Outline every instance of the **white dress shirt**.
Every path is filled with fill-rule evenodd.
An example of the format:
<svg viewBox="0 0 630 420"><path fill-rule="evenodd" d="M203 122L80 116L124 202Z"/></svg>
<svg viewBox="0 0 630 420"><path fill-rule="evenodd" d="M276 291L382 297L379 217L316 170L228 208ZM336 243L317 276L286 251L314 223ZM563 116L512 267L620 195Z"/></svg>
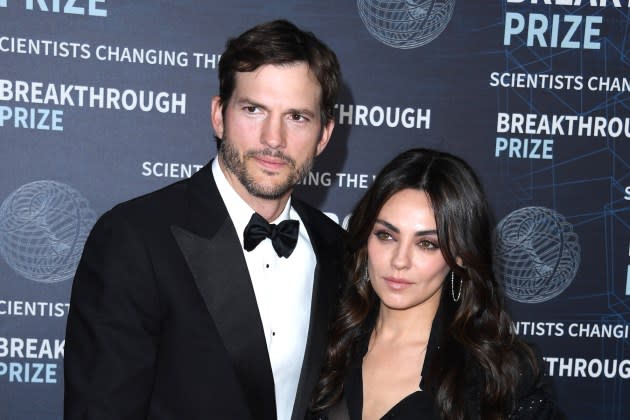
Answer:
<svg viewBox="0 0 630 420"><path fill-rule="evenodd" d="M264 239L252 252L243 251L254 290L267 344L275 387L275 395L278 420L289 420L291 417L307 341L316 258L308 235L304 225L296 211L291 206L290 198L280 216L270 223L277 224L287 219L296 220L300 223L297 245L289 258L278 257L269 239ZM230 185L215 158L212 164L212 171L219 192L238 235L242 248L244 230L254 211L236 192Z"/></svg>

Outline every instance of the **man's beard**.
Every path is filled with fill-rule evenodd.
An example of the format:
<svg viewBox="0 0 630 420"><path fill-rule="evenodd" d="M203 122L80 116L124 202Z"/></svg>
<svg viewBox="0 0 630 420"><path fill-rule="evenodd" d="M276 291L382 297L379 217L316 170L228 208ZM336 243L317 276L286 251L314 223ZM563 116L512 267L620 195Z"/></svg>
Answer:
<svg viewBox="0 0 630 420"><path fill-rule="evenodd" d="M313 165L314 160L314 156L309 157L300 167L297 167L295 160L285 155L281 152L268 149L246 152L242 160L238 151L228 139L224 137L219 150L219 154L227 170L234 174L238 180L245 188L248 193L256 197L269 200L274 200L283 196L288 192L292 190L295 185L309 173ZM284 181L278 185L268 186L264 186L256 182L253 176L247 172L246 160L262 156L267 156L280 159L288 165L290 170L288 175Z"/></svg>

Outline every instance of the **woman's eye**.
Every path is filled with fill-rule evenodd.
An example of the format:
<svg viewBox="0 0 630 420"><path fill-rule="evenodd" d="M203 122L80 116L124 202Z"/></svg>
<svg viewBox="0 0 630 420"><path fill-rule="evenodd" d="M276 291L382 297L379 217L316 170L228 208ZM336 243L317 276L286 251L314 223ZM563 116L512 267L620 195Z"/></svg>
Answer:
<svg viewBox="0 0 630 420"><path fill-rule="evenodd" d="M382 231L378 231L373 234L380 240L388 240L392 239L392 237L388 232Z"/></svg>
<svg viewBox="0 0 630 420"><path fill-rule="evenodd" d="M435 243L431 241L427 240L420 240L418 244L420 247L428 249L433 249L438 248L438 245Z"/></svg>

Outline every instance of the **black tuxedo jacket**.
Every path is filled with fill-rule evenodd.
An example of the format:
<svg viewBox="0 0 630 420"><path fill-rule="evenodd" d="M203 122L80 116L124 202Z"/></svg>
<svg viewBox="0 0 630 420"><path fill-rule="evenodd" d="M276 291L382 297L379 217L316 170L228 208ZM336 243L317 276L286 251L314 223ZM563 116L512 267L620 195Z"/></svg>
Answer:
<svg viewBox="0 0 630 420"><path fill-rule="evenodd" d="M209 164L191 178L117 206L99 219L88 238L74 281L67 324L65 354L65 393L64 410L66 419L276 419L273 377L259 313L243 253L234 227L214 182ZM308 338L292 419L302 419L318 377L324 353L327 333L341 282L342 230L324 214L293 198L292 204L306 226L317 259Z"/></svg>

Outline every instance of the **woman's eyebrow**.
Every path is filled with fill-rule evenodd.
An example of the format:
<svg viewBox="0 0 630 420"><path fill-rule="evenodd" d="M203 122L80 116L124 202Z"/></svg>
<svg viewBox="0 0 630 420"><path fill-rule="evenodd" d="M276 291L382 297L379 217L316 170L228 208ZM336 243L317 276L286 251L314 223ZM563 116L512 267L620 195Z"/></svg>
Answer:
<svg viewBox="0 0 630 420"><path fill-rule="evenodd" d="M386 221L381 219L376 219L376 223L380 224L393 231L396 233L400 233L400 231L397 227L390 223ZM431 235L437 234L437 230L433 229L434 230L427 230L417 231L414 236L418 236Z"/></svg>

